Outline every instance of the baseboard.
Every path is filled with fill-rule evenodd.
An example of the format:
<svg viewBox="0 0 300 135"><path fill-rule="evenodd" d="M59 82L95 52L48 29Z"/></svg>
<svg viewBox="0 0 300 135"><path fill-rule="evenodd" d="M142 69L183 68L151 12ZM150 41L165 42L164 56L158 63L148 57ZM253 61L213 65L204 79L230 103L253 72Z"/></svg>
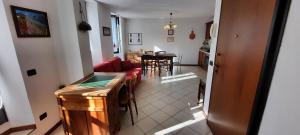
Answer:
<svg viewBox="0 0 300 135"><path fill-rule="evenodd" d="M36 129L36 125L34 124L30 125L28 125L16 127L11 128L2 133L1 135L8 135L14 132L18 132L31 129Z"/></svg>
<svg viewBox="0 0 300 135"><path fill-rule="evenodd" d="M199 66L201 65L195 64L180 64L180 66Z"/></svg>
<svg viewBox="0 0 300 135"><path fill-rule="evenodd" d="M49 135L62 124L62 121L60 121L58 122L43 135Z"/></svg>

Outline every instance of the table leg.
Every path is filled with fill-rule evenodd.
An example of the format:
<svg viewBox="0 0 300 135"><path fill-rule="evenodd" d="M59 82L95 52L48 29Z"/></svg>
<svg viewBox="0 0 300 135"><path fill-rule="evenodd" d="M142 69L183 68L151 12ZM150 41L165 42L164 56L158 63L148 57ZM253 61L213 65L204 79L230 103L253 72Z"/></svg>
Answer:
<svg viewBox="0 0 300 135"><path fill-rule="evenodd" d="M145 67L145 63L143 58L141 59L142 69L142 74L145 75L146 75Z"/></svg>
<svg viewBox="0 0 300 135"><path fill-rule="evenodd" d="M171 58L170 61L170 70L172 76L173 74L173 58Z"/></svg>

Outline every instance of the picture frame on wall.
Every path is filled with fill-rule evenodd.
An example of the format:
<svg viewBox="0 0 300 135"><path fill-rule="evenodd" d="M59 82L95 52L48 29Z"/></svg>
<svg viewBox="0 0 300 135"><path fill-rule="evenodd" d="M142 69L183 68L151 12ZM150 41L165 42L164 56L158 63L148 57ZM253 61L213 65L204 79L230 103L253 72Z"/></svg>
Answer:
<svg viewBox="0 0 300 135"><path fill-rule="evenodd" d="M111 36L111 29L108 27L103 27L103 36Z"/></svg>
<svg viewBox="0 0 300 135"><path fill-rule="evenodd" d="M175 41L174 36L171 36L167 37L167 42L174 42Z"/></svg>
<svg viewBox="0 0 300 135"><path fill-rule="evenodd" d="M169 29L168 31L168 35L174 35L174 29Z"/></svg>
<svg viewBox="0 0 300 135"><path fill-rule="evenodd" d="M50 37L50 33L48 21L47 13L41 11L19 7L11 5L11 10L13 19L15 26L16 32L18 37Z"/></svg>
<svg viewBox="0 0 300 135"><path fill-rule="evenodd" d="M128 45L142 45L142 33L128 33Z"/></svg>

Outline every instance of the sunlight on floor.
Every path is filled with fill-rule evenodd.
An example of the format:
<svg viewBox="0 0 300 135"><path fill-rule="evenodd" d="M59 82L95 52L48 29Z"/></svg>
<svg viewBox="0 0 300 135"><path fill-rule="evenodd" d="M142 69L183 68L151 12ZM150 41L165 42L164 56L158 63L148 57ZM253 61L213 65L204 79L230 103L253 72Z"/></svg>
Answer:
<svg viewBox="0 0 300 135"><path fill-rule="evenodd" d="M193 75L195 75L195 73L191 72L187 73L181 74L170 76L162 77L160 78L164 80L167 79L172 79L180 77L188 76Z"/></svg>
<svg viewBox="0 0 300 135"><path fill-rule="evenodd" d="M198 76L194 73L191 72L189 73L182 74L170 76L165 77L161 77L162 80L161 83L162 84L173 82L174 82L190 79L197 78Z"/></svg>
<svg viewBox="0 0 300 135"><path fill-rule="evenodd" d="M203 119L196 119L194 120L189 120L185 122L181 123L166 129L160 131L155 133L154 135L164 135L172 132L185 127L201 121L201 120L205 120Z"/></svg>
<svg viewBox="0 0 300 135"><path fill-rule="evenodd" d="M168 134L175 131L191 125L201 121L204 120L205 120L205 115L204 117L203 111L198 111L194 113L193 112L194 119L188 120L186 121L173 126L162 130L155 133L153 134L156 135L163 135ZM193 107L189 108L192 110L190 111L201 108L203 106L198 105L198 106Z"/></svg>

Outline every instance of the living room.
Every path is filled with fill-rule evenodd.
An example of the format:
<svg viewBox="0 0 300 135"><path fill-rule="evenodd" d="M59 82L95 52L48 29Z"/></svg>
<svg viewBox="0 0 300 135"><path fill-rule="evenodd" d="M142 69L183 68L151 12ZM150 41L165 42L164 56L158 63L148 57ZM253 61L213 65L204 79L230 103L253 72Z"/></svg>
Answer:
<svg viewBox="0 0 300 135"><path fill-rule="evenodd" d="M5 106L5 110L8 115L9 122L4 123L1 127L1 133L9 129L26 125L31 128L36 128L34 134L45 133L60 121L57 102L54 93L60 86L70 84L90 74L93 70L93 59L90 58L94 56L93 49L90 49L89 42L90 37L88 32L78 31L77 26L82 20L80 13L80 8L79 1L45 1L38 0L29 2L27 1L7 1L5 0L1 2L1 17L5 20L0 28L7 31L12 34L3 35L3 42L5 46L5 52L3 49L3 65L6 65L2 69L5 89L14 89L17 91L4 91L0 93L3 95L3 101ZM15 23L11 9L11 5L46 12L48 19L50 35L45 37L23 38L19 36L15 29ZM101 61L105 61L109 60L113 57L113 53L110 53L113 48L111 36L103 36L102 29L98 27L100 38L97 39L102 48L96 51L101 51ZM187 39L193 27L197 34L196 40L192 41L197 43L197 51L202 43L206 20L200 23L201 30L196 26L189 26L189 24L181 24L179 19L178 23L182 28L178 28L179 30L183 28L186 29L183 36ZM101 26L111 27L111 12L107 5L97 2L100 10L99 14L99 18ZM183 59L189 64L198 64L196 59L189 62L190 58L187 54ZM168 23L169 17L169 11L165 15L165 22ZM41 120L42 114L47 115L45 119ZM125 55L120 56L124 61ZM87 1L87 7L91 6ZM35 72L31 76L29 72ZM13 112L23 112L22 114ZM160 25L158 28L163 30ZM177 35L182 33L178 31ZM91 21L90 25L94 26ZM146 35L144 40L147 41ZM86 10L94 10L90 8ZM97 27L93 27L94 31Z"/></svg>
<svg viewBox="0 0 300 135"><path fill-rule="evenodd" d="M212 104L210 98L214 97L213 88L213 77L223 72L222 65L210 65L215 59L221 59L216 50L217 42L218 36L224 36L223 29L218 33L221 10L221 0L212 1L208 0L202 1L167 1L163 2L153 1L112 1L102 0L98 1L90 0L34 0L30 1L20 0L0 0L0 16L2 20L0 24L0 41L1 45L0 52L0 81L1 111L5 109L5 117L1 117L0 134L58 134L79 133L72 129L76 124L65 123L60 120L65 120L59 107L65 107L57 101L63 96L57 90L69 90L72 83L87 77L96 70L98 65L101 72L115 72L119 78L113 78L118 82L129 78L128 87L135 91L136 101L131 102L132 108L128 111L120 106L120 128L116 134L219 134L215 127L207 125L207 120L214 124ZM285 116L286 113L295 114L299 113L299 109L290 105L298 100L296 91L300 84L296 83L299 64L295 63L297 60L297 37L294 31L299 29L298 25L297 6L299 2L293 1L287 4L278 0L291 9L289 10L278 10L278 14L284 11L285 15L286 27L277 30L286 30L279 37L283 38L280 51L275 52L274 63L269 64L272 72L266 90L270 91L261 103L265 105L258 116L258 129L250 129L244 128L240 130L228 129L223 130L234 133L244 130L242 134L246 132L256 132L256 134L299 134L296 126L299 119L296 115ZM15 26L23 23L16 18L20 10L40 15L47 19L46 30L35 35L24 35L22 27ZM205 64L204 68L198 66L199 49L203 46L207 32L206 23L214 20L213 26L209 33L212 37L210 43L211 50L209 58L204 57ZM168 54L172 53L171 59L167 59L167 69L159 65L161 59L155 56L155 51L164 51ZM199 104L198 91L200 79L206 82L205 95L201 95ZM113 25L112 15L119 17L119 32ZM114 61L119 64L116 68L113 63L107 67L102 68L104 63ZM244 39L242 34L236 33L232 35L234 39ZM130 41L130 35L137 33L136 41ZM154 51L151 55L154 59L148 59L149 55L144 55L148 51ZM135 54L134 59L128 59L128 53ZM85 21L83 30L77 26ZM243 57L253 52L249 48ZM245 106L247 97L240 100ZM276 6L274 0L268 6ZM131 72L121 73L123 68ZM237 26L248 25L245 21ZM192 12L199 7L199 13ZM246 14L251 8L244 8ZM191 5L196 5L185 11ZM225 7L221 12L226 13ZM104 127L114 134L111 129ZM257 12L263 11L260 7ZM224 89L228 85L222 85ZM90 25L92 31L88 30ZM119 37L115 38L117 32ZM120 59L113 57L117 55ZM240 3L247 3L245 0ZM183 58L179 62L178 58ZM245 72L237 72L241 74ZM71 126L67 128L63 126Z"/></svg>

